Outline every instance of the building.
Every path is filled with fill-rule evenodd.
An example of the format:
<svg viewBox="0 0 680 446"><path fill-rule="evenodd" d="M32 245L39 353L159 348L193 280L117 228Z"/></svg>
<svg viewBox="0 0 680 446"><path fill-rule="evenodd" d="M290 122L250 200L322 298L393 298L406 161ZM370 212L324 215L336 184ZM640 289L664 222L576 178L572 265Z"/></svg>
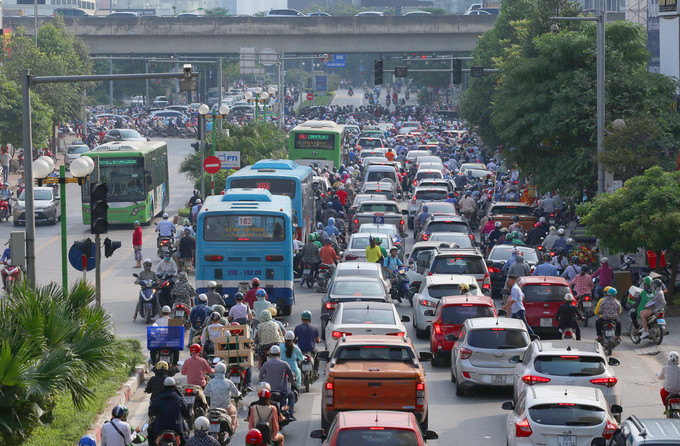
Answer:
<svg viewBox="0 0 680 446"><path fill-rule="evenodd" d="M83 10L90 14L95 14L96 10L96 0L6 0L2 0L2 14L6 16L33 16L37 5L37 14L40 16L48 16L53 14L54 9L61 8L78 8Z"/></svg>

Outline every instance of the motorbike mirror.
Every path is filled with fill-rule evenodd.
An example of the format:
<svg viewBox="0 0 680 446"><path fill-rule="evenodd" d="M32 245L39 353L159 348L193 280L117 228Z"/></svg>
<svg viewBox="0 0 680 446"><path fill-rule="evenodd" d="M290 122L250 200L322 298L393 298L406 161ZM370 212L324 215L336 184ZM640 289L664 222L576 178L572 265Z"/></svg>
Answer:
<svg viewBox="0 0 680 446"><path fill-rule="evenodd" d="M139 275L137 273L133 273L133 277L139 278Z"/></svg>
<svg viewBox="0 0 680 446"><path fill-rule="evenodd" d="M184 363L185 362L181 360L177 362L177 365L180 367L182 367Z"/></svg>
<svg viewBox="0 0 680 446"><path fill-rule="evenodd" d="M328 361L330 358L330 352L328 351L322 351L317 354L317 360L320 361Z"/></svg>
<svg viewBox="0 0 680 446"><path fill-rule="evenodd" d="M149 424L150 423L146 423L142 426L141 430L142 432L146 432L148 430Z"/></svg>
<svg viewBox="0 0 680 446"><path fill-rule="evenodd" d="M611 366L616 366L620 365L620 361L618 359L611 357L608 360L608 364Z"/></svg>
<svg viewBox="0 0 680 446"><path fill-rule="evenodd" d="M411 320L411 318L410 317L406 315L402 315L401 318L401 322L410 322Z"/></svg>
<svg viewBox="0 0 680 446"><path fill-rule="evenodd" d="M212 362L214 362L212 363L216 365L222 360L218 357L214 357Z"/></svg>
<svg viewBox="0 0 680 446"><path fill-rule="evenodd" d="M614 414L619 414L623 412L622 406L614 404L612 406L611 404L610 411Z"/></svg>

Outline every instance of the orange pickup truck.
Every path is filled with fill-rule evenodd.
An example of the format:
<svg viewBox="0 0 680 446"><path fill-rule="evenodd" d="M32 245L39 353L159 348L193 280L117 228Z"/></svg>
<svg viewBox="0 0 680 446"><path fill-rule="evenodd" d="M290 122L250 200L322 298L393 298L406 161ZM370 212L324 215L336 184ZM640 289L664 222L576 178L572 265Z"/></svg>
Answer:
<svg viewBox="0 0 680 446"><path fill-rule="evenodd" d="M513 217L517 216L525 232L529 231L533 228L537 221L537 218L533 214L530 206L520 202L498 202L491 204L487 212L487 217L492 216L495 221L500 221L507 229L513 222Z"/></svg>
<svg viewBox="0 0 680 446"><path fill-rule="evenodd" d="M322 416L322 428L327 431L338 412L353 410L391 410L413 412L424 433L428 425L428 401L424 370L420 361L431 361L432 355L428 352L421 352L418 358L413 346L408 338L385 335L346 336L337 345L332 353L325 351L319 353L318 359L328 361L323 389Z"/></svg>

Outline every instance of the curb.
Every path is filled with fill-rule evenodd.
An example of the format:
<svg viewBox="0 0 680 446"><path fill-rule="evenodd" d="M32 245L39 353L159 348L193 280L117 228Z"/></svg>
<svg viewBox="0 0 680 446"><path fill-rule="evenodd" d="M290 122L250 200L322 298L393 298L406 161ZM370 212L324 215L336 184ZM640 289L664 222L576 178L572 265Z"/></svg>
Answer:
<svg viewBox="0 0 680 446"><path fill-rule="evenodd" d="M97 415L90 428L85 434L93 435L98 444L101 440L101 430L106 421L110 421L112 409L118 405L123 405L129 401L131 397L145 381L145 375L147 371L145 364L140 364L135 367L132 375L121 387L116 394L107 400L105 409Z"/></svg>

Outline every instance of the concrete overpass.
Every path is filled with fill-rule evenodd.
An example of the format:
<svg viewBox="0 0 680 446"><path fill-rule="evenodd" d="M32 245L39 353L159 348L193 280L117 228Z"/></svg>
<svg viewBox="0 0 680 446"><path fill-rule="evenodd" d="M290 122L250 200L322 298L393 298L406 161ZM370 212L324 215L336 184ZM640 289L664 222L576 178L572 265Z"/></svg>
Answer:
<svg viewBox="0 0 680 446"><path fill-rule="evenodd" d="M493 26L496 16L468 16L445 15L441 16L387 16L289 17L143 17L137 18L87 17L63 19L67 28L85 41L93 55L161 55L222 55L239 53L241 48L254 48L257 53L263 48L271 48L280 53L338 53L471 52L476 45L479 37ZM34 33L33 17L8 17L4 19L4 28L23 27L29 35ZM51 19L39 17L38 26Z"/></svg>

